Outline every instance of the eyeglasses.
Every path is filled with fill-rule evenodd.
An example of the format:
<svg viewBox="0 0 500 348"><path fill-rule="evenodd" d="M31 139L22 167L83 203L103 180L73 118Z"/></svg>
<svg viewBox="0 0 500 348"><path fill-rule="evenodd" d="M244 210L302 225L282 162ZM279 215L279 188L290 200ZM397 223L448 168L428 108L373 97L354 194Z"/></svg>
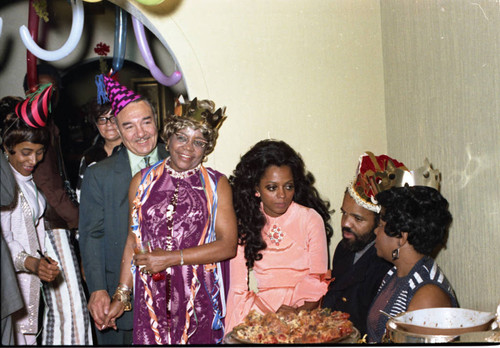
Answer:
<svg viewBox="0 0 500 348"><path fill-rule="evenodd" d="M115 124L116 123L116 119L115 116L106 117L102 116L97 118L96 123L98 125L103 125L107 124L108 120L111 124Z"/></svg>
<svg viewBox="0 0 500 348"><path fill-rule="evenodd" d="M176 142L177 142L183 145L187 144L189 139L188 138L188 137L184 135L179 133L175 133L174 135L175 137ZM195 139L192 142L194 146L200 149L205 149L208 144L207 142Z"/></svg>

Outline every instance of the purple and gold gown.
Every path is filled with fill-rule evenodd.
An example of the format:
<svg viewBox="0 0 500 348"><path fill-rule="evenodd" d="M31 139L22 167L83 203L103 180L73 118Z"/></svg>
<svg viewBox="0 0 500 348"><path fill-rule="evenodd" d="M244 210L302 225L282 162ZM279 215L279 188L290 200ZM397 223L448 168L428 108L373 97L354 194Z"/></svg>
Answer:
<svg viewBox="0 0 500 348"><path fill-rule="evenodd" d="M203 265L178 265L170 268L170 275L165 271L161 272L162 280L154 281L151 276L143 275L138 271L134 274L134 320L133 343L137 345L162 344L218 344L224 336L223 319L225 312L225 297L228 287L228 260L219 264ZM207 207L207 191L212 191L216 201L216 185L223 174L209 168L199 167L187 172L179 173L168 167L168 159L154 165L151 170L157 170L157 175L150 181L154 182L153 188L141 197L146 197L138 210L140 234L142 239L150 241L152 250L159 248L167 250L175 250L191 248L209 242L206 236L207 225L216 224L209 216L210 201ZM143 180L149 169L143 169ZM210 180L212 184L203 184Z"/></svg>

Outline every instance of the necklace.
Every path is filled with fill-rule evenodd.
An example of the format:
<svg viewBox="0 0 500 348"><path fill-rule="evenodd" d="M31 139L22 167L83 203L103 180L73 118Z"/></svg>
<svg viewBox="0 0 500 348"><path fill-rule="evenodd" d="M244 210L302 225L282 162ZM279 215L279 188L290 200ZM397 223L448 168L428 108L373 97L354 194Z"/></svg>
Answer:
<svg viewBox="0 0 500 348"><path fill-rule="evenodd" d="M279 246L279 243L283 240L286 235L284 231L282 231L281 227L275 222L273 222L272 225L271 229L269 230L267 234L272 243L276 244L276 246Z"/></svg>
<svg viewBox="0 0 500 348"><path fill-rule="evenodd" d="M170 158L167 159L166 165L167 173L173 177L176 178L180 179L184 179L192 175L198 171L199 171L200 167L201 167L201 163L196 167L192 169L182 172L178 172L172 168L170 166Z"/></svg>

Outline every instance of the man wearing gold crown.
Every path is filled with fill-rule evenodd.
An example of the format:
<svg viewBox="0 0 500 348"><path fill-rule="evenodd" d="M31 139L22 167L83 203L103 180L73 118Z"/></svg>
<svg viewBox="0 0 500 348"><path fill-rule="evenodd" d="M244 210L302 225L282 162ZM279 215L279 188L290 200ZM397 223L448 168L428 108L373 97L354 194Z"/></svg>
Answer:
<svg viewBox="0 0 500 348"><path fill-rule="evenodd" d="M342 217L341 219L342 239L337 246L334 255L332 266L332 282L327 293L323 298L322 307L349 313L350 319L363 336L366 332L366 321L369 307L376 294L382 279L392 265L378 256L374 246L375 240L374 231L379 222L380 207L374 197L379 192L401 184L409 173L408 169L401 163L385 155L375 156L371 152L367 152L360 157L355 179L346 189L341 210Z"/></svg>
<svg viewBox="0 0 500 348"><path fill-rule="evenodd" d="M90 296L88 307L97 328L98 345L132 345L133 312L128 312L116 321L118 330L106 329L101 331L110 306L111 298L119 282L121 258L127 237L129 224L128 188L133 176L143 168L167 157L167 152L164 146L157 146L158 132L156 121L156 112L147 99L126 88L110 78L104 77L107 95L112 104L112 110L124 147L106 159L88 168L85 174L81 189L80 218L79 225L81 254Z"/></svg>

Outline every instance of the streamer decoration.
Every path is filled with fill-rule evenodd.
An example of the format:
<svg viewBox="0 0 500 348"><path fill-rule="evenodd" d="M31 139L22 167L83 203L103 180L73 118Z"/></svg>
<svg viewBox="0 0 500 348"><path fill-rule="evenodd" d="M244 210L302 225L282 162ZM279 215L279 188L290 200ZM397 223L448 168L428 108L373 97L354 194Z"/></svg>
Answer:
<svg viewBox="0 0 500 348"><path fill-rule="evenodd" d="M151 53L151 51L147 41L143 24L138 20L135 16L131 15L135 35L140 52L148 67L152 76L160 83L166 86L172 86L178 83L181 79L182 75L179 71L175 71L171 76L167 76L161 72L161 71L155 63Z"/></svg>
<svg viewBox="0 0 500 348"><path fill-rule="evenodd" d="M112 64L113 74L119 71L123 66L126 48L127 18L127 12L120 7L116 5L115 18L115 30L114 41L113 60Z"/></svg>
<svg viewBox="0 0 500 348"><path fill-rule="evenodd" d="M30 31L24 25L20 27L20 36L26 48L37 57L42 60L51 61L61 60L72 52L78 44L82 34L84 22L84 12L82 0L73 0L71 3L73 20L70 34L64 45L60 48L54 51L50 51L40 48L30 35ZM30 6L33 2L30 0Z"/></svg>
<svg viewBox="0 0 500 348"><path fill-rule="evenodd" d="M35 55L28 50L27 51L27 72L28 92L34 92L38 83L37 66L37 59ZM29 2L28 25L30 37L36 43L38 39L39 17L34 6L34 0L30 0Z"/></svg>

